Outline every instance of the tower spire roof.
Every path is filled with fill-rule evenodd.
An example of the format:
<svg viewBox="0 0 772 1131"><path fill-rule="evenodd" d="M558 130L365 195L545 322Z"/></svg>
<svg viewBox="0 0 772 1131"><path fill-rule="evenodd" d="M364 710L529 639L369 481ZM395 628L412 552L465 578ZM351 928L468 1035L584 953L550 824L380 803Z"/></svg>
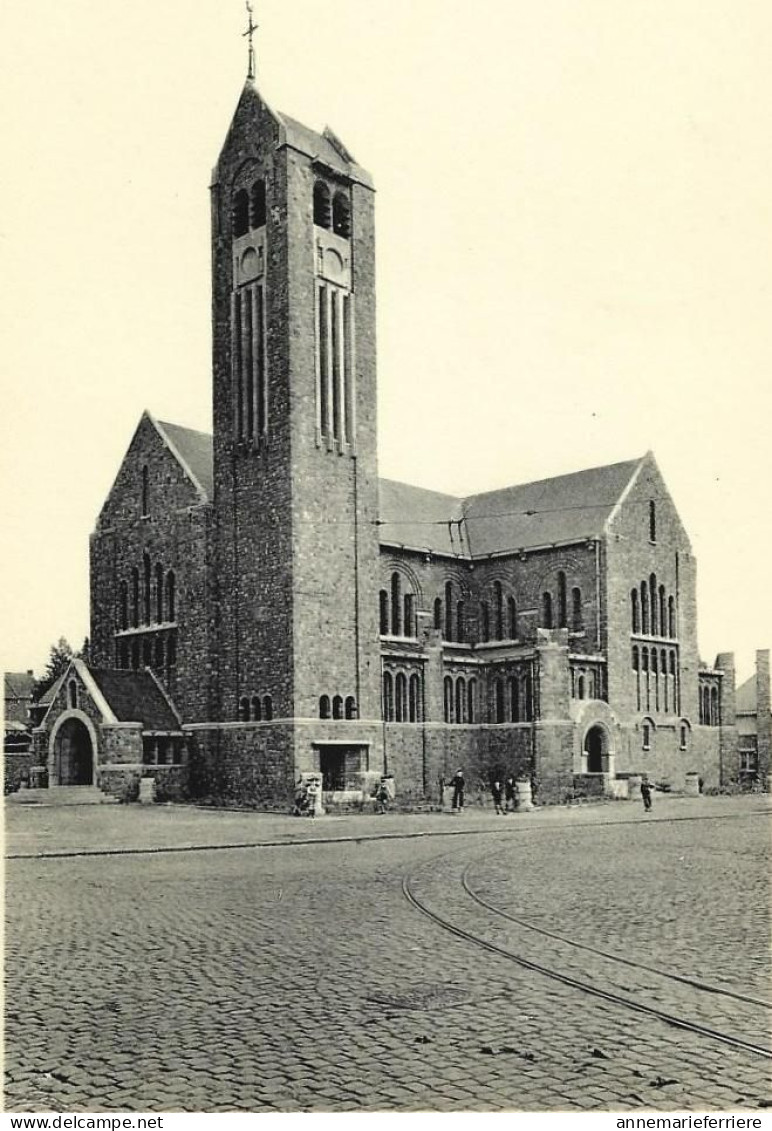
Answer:
<svg viewBox="0 0 772 1131"><path fill-rule="evenodd" d="M248 64L248 79L254 80L256 76L255 71L255 54L253 40L253 36L259 25L253 21L253 14L254 10L250 0L246 0L246 7L249 17L249 24L247 30L243 33L243 37L249 37Z"/></svg>

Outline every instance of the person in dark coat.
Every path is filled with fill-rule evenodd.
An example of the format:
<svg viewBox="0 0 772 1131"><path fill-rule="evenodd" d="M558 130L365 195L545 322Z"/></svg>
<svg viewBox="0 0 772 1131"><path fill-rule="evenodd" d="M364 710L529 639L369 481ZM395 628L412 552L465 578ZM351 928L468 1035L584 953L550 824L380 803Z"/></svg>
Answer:
<svg viewBox="0 0 772 1131"><path fill-rule="evenodd" d="M515 776L511 774L506 778L505 785L505 805L506 811L515 810Z"/></svg>
<svg viewBox="0 0 772 1131"><path fill-rule="evenodd" d="M504 810L502 806L502 798L503 790L502 783L498 780L494 780L491 786L491 790L496 814L504 815Z"/></svg>
<svg viewBox="0 0 772 1131"><path fill-rule="evenodd" d="M641 782L641 793L643 801L644 809L647 813L651 810L652 804L651 798L652 790L652 786L646 775L644 775Z"/></svg>
<svg viewBox="0 0 772 1131"><path fill-rule="evenodd" d="M465 781L463 771L459 768L454 775L450 783L453 789L452 806L453 811L459 812L463 811L464 803Z"/></svg>

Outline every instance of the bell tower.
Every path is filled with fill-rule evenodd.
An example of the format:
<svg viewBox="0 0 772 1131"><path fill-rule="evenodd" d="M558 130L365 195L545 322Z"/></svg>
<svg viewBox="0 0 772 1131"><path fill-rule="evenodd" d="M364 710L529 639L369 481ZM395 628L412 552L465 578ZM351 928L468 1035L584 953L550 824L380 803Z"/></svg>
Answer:
<svg viewBox="0 0 772 1131"><path fill-rule="evenodd" d="M320 134L273 110L259 94L251 69L213 175L212 191L214 479L214 684L220 722L247 718L293 729L295 768L309 768L304 727L319 719L322 701L340 702L341 741L357 742L357 725L380 717L380 669L376 575L378 562L374 252L374 190L370 178L330 129Z"/></svg>

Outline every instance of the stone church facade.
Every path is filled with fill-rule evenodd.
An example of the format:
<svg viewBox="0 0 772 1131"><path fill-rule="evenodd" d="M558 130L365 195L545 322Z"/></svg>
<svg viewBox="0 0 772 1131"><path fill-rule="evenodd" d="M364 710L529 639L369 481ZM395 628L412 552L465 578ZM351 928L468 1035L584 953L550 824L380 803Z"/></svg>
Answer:
<svg viewBox="0 0 772 1131"><path fill-rule="evenodd" d="M148 775L157 777L161 794L284 807L301 772L321 771L328 794L357 790L368 772L393 773L399 798L416 801L436 795L438 779L462 767L471 782L512 772L532 780L539 801L560 800L575 790L621 794L641 772L678 790L699 775L708 786L735 780L738 770L733 657L724 653L708 668L697 655L696 567L690 543L652 453L628 462L462 498L377 478L373 181L331 131L319 134L272 110L248 80L212 177L213 343L213 435L142 416L91 539L91 663L74 667L55 688L34 740L54 784L64 784L62 735L78 732L80 775L115 792ZM82 731L67 722L68 710L88 715ZM153 709L140 715L152 686Z"/></svg>

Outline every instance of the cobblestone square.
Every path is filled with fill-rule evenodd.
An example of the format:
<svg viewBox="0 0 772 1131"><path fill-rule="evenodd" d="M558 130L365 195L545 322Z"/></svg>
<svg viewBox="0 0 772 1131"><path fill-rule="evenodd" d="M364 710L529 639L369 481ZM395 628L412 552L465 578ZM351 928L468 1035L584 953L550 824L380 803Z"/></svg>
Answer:
<svg viewBox="0 0 772 1131"><path fill-rule="evenodd" d="M106 1111L629 1110L757 1110L770 1105L769 807L766 798L659 800L652 815L625 803L500 817L485 813L367 816L312 821L158 807L149 813L121 806L14 810L6 818L6 1108L15 1111Z"/></svg>

